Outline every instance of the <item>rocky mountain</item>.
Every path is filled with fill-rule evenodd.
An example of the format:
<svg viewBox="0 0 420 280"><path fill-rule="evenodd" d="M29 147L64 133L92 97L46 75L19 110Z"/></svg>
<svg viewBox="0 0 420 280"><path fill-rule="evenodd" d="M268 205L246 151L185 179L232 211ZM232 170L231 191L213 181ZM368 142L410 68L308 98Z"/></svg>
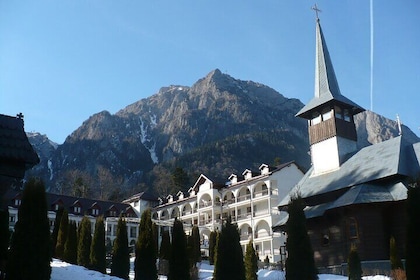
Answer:
<svg viewBox="0 0 420 280"><path fill-rule="evenodd" d="M179 188L175 182L173 171L178 167L185 171L188 179L182 187L187 190L201 172L218 181L224 181L232 172L240 175L245 168L256 170L261 163L271 164L293 160L305 169L309 167L310 163L306 121L293 116L304 105L297 99L287 98L269 87L255 82L238 80L216 69L190 87L177 85L161 88L158 93L130 105L113 115L106 111L93 115L68 137L62 145L41 145L34 141L42 136L29 136L41 158L41 164L29 173L43 177L51 191L81 195L88 195L108 199L117 199L123 196L149 188L158 193L166 194ZM356 121L359 134L359 143L363 146L399 135L396 123L371 112L366 112L357 116ZM404 127L404 133L410 135L414 142L420 140L408 128Z"/></svg>

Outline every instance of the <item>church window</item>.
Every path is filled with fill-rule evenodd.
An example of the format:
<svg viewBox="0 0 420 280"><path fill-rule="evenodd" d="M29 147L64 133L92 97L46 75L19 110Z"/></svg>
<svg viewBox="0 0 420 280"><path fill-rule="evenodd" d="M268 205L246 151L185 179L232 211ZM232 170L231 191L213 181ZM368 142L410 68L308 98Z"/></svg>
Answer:
<svg viewBox="0 0 420 280"><path fill-rule="evenodd" d="M329 109L325 111L324 111L322 115L322 120L325 121L331 118L331 110Z"/></svg>
<svg viewBox="0 0 420 280"><path fill-rule="evenodd" d="M343 116L341 108L337 106L335 106L334 109L335 114L335 118L339 119L343 119Z"/></svg>
<svg viewBox="0 0 420 280"><path fill-rule="evenodd" d="M348 221L348 233L349 239L357 239L358 237L358 226L357 222L355 218L350 218Z"/></svg>
<svg viewBox="0 0 420 280"><path fill-rule="evenodd" d="M344 109L344 120L350 122L350 114L348 109Z"/></svg>
<svg viewBox="0 0 420 280"><path fill-rule="evenodd" d="M316 113L312 119L311 121L311 125L315 125L321 122L321 115L317 113Z"/></svg>
<svg viewBox="0 0 420 280"><path fill-rule="evenodd" d="M328 246L330 243L330 238L329 233L324 233L322 237L322 246Z"/></svg>

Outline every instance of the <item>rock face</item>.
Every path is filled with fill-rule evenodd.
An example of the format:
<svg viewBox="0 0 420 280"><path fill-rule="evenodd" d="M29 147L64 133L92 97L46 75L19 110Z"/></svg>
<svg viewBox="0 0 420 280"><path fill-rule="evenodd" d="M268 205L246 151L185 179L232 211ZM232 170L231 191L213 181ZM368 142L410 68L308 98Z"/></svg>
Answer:
<svg viewBox="0 0 420 280"><path fill-rule="evenodd" d="M88 185L89 195L106 199L116 199L120 196L147 188L160 192L174 191L164 186L173 184L170 173L177 167L181 167L189 176L191 185L201 172L213 179L223 181L232 173L240 175L245 168L256 170L261 163L284 162L294 160L305 169L310 166L307 126L306 121L293 116L304 106L299 100L287 98L269 87L255 82L238 80L216 69L190 87L177 85L161 88L158 93L129 105L112 116L107 110L93 115L68 137L62 145L45 148L38 144L34 144L35 148L41 156L41 164L30 173L43 177L51 191L72 194L79 184ZM371 112L365 112L356 117L360 145L363 146L399 135L396 123ZM404 127L404 134L410 134L414 142L420 140L408 128Z"/></svg>

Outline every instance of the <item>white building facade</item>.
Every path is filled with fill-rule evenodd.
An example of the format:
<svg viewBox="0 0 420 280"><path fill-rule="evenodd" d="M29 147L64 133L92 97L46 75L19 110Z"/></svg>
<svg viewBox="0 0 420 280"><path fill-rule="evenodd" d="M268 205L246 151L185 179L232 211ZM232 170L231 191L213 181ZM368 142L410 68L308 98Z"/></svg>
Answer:
<svg viewBox="0 0 420 280"><path fill-rule="evenodd" d="M266 163L261 165L257 174L247 169L242 174L244 179L239 180L236 174L231 175L228 182L224 184L215 183L202 174L186 194L180 192L174 196L170 195L166 198L165 202L161 201L160 205L152 209L152 219L162 230L172 225L175 217L183 222L185 231L189 233L194 225L199 227L201 239L201 249L203 254L208 255L208 242L211 231L221 231L223 221L230 215L233 223L237 224L240 235L240 241L244 253L247 244L251 238L261 261L268 257L271 263L282 260L281 247L285 245L286 238L284 234L272 231L272 226L282 218L276 206L281 199L288 193L303 176L303 173L293 161L271 169Z"/></svg>

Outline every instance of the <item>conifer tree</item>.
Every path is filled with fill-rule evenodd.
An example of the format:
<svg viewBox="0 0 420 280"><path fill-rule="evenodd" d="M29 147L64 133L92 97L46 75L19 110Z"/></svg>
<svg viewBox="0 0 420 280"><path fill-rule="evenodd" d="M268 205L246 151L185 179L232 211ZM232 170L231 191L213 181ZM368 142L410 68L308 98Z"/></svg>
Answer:
<svg viewBox="0 0 420 280"><path fill-rule="evenodd" d="M128 241L127 230L126 223L121 216L118 221L116 234L116 238L114 241L113 251L112 254L111 275L119 277L125 279L129 280L130 265L130 261Z"/></svg>
<svg viewBox="0 0 420 280"><path fill-rule="evenodd" d="M3 279L3 275L5 272L6 267L5 267L7 259L7 255L8 251L10 234L9 229L9 216L8 209L0 209L0 279Z"/></svg>
<svg viewBox="0 0 420 280"><path fill-rule="evenodd" d="M214 258L215 254L216 243L217 235L217 231L213 231L210 233L209 240L209 261L210 265L213 265L215 262Z"/></svg>
<svg viewBox="0 0 420 280"><path fill-rule="evenodd" d="M162 238L160 246L159 254L159 258L165 260L169 260L170 258L171 245L170 240L170 236L169 231L166 230L162 232Z"/></svg>
<svg viewBox="0 0 420 280"><path fill-rule="evenodd" d="M390 256L391 270L400 269L404 268L403 267L402 262L399 256L395 238L392 236L391 235L390 242Z"/></svg>
<svg viewBox="0 0 420 280"><path fill-rule="evenodd" d="M156 247L154 235L153 225L151 219L151 210L147 208L142 214L140 221L138 238L136 244L136 256L134 265L135 277L136 280L150 280L157 279L156 256Z"/></svg>
<svg viewBox="0 0 420 280"><path fill-rule="evenodd" d="M65 261L72 264L77 264L77 245L78 247L77 238L77 227L75 221L70 221L68 225L68 230L66 242L64 248L64 253L63 257L64 261Z"/></svg>
<svg viewBox="0 0 420 280"><path fill-rule="evenodd" d="M348 258L348 279L351 280L361 280L362 278L362 272L360 259L358 253L356 245L352 245L350 251Z"/></svg>
<svg viewBox="0 0 420 280"><path fill-rule="evenodd" d="M258 261L256 253L254 248L252 238L247 245L246 249L245 258L245 279L248 280L257 280L258 278L257 274L258 270Z"/></svg>
<svg viewBox="0 0 420 280"><path fill-rule="evenodd" d="M245 279L245 269L244 265L242 248L240 244L240 237L237 225L231 223L230 215L226 222L222 227L217 247L217 257L215 265L214 280L240 280Z"/></svg>
<svg viewBox="0 0 420 280"><path fill-rule="evenodd" d="M12 239L7 269L6 279L25 279L50 280L51 268L50 264L51 258L51 240L48 216L47 215L48 211L44 183L39 179L31 178L25 185L22 196L21 204L18 211L18 220L15 226L15 231Z"/></svg>
<svg viewBox="0 0 420 280"><path fill-rule="evenodd" d="M91 227L91 223L88 217L84 216L80 224L80 232L78 238L77 259L77 261L78 265L83 266L87 268L89 268L90 264L90 251L92 240Z"/></svg>
<svg viewBox="0 0 420 280"><path fill-rule="evenodd" d="M200 240L200 236L199 229L197 226L193 226L192 231L192 259L194 266L197 262L201 262L201 255Z"/></svg>
<svg viewBox="0 0 420 280"><path fill-rule="evenodd" d="M173 226L172 235L172 244L171 255L169 263L169 271L168 280L190 280L189 269L189 263L187 251L187 241L182 222L175 218Z"/></svg>
<svg viewBox="0 0 420 280"><path fill-rule="evenodd" d="M416 180L418 181L409 186L407 194L407 206L406 211L407 211L406 240L406 272L407 280L413 280L417 279L420 274L420 260L419 256L420 248L420 238L419 240L420 232L420 179Z"/></svg>
<svg viewBox="0 0 420 280"><path fill-rule="evenodd" d="M92 270L98 271L102 273L106 273L106 256L105 233L105 229L104 220L102 216L97 218L93 237L90 252L90 266Z"/></svg>
<svg viewBox="0 0 420 280"><path fill-rule="evenodd" d="M216 231L216 238L214 250L214 264L218 263L217 262L218 250L220 238L220 232ZM216 275L217 271L217 267L215 264L214 267L213 276Z"/></svg>
<svg viewBox="0 0 420 280"><path fill-rule="evenodd" d="M289 218L286 224L287 238L286 246L288 253L288 257L286 261L286 280L304 279L311 280L318 279L317 270L314 259L313 251L307 231L305 214L304 213L304 203L302 198L298 194L297 196L292 197L288 207Z"/></svg>
<svg viewBox="0 0 420 280"><path fill-rule="evenodd" d="M51 234L51 238L52 246L51 245L52 251L52 256L56 257L55 252L55 251L58 235L59 230L62 216L64 211L64 207L63 206L59 206L58 210L57 210L55 219L54 226L53 230Z"/></svg>
<svg viewBox="0 0 420 280"><path fill-rule="evenodd" d="M68 218L68 214L67 210L63 210L58 233L55 251L55 257L59 259L63 260L65 243L67 239L68 229L68 222L69 224Z"/></svg>

